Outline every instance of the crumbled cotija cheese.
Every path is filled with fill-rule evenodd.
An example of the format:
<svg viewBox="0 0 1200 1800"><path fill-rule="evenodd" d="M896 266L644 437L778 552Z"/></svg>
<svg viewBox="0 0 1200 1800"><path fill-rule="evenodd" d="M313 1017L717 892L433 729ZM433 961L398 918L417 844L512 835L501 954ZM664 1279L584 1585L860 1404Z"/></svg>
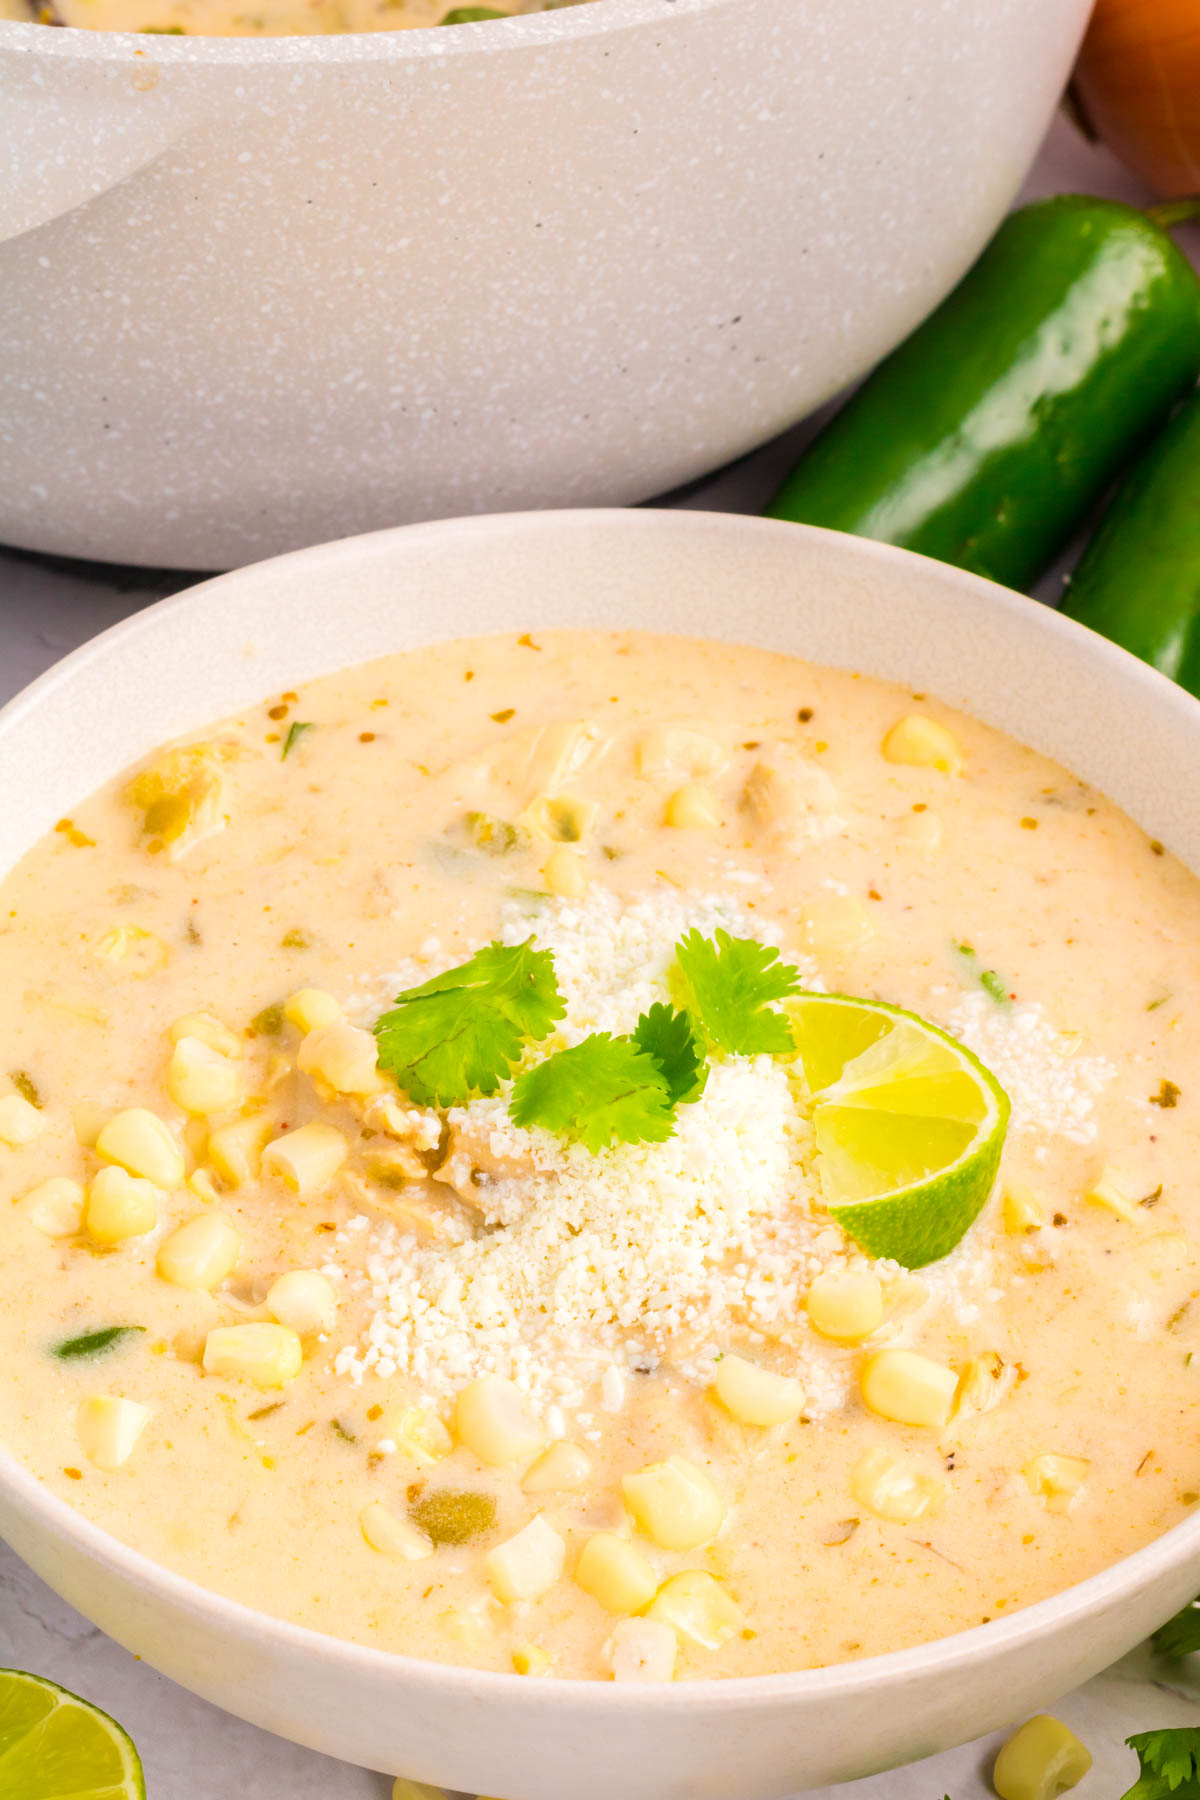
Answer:
<svg viewBox="0 0 1200 1800"><path fill-rule="evenodd" d="M541 1403L576 1408L596 1383L610 1402L623 1369L652 1366L664 1355L688 1374L732 1341L787 1340L816 1270L858 1254L817 1209L810 1132L784 1067L769 1057L733 1057L714 1065L701 1101L681 1108L675 1136L663 1144L620 1145L597 1157L540 1129L522 1130L510 1121L502 1095L452 1110L449 1122L522 1171L493 1180L479 1195L496 1229L462 1243L432 1247L388 1223L371 1227L365 1268L374 1310L365 1341L340 1352L335 1367L359 1380L366 1371L405 1372L432 1398L442 1398L482 1371L507 1374ZM678 938L692 926L778 941L778 931L738 905L715 899L660 894L623 908L603 892L582 902L549 902L531 919L514 906L505 914L503 936L516 942L535 931L539 946L551 949L567 1011L558 1038L573 1043L592 1030L628 1031L645 1008L667 997L666 977ZM817 1347L803 1326L788 1347L788 1362L806 1383L812 1412L840 1403L847 1380L842 1352ZM406 976L389 975L362 1014L384 1002Z"/></svg>
<svg viewBox="0 0 1200 1800"><path fill-rule="evenodd" d="M1005 1088L1012 1105L1012 1129L1057 1136L1077 1144L1087 1144L1097 1137L1093 1100L1116 1075L1112 1064L1103 1058L1074 1056L1075 1040L1055 1029L1039 1004L1029 1002L1004 1008L984 994L972 994L961 1000L948 1017L946 1028L979 1056Z"/></svg>

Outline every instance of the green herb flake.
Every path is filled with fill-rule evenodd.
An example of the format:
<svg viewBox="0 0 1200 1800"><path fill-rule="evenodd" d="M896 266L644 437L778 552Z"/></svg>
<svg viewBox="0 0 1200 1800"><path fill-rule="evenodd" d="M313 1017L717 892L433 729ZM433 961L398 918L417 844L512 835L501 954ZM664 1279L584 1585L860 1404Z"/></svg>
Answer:
<svg viewBox="0 0 1200 1800"><path fill-rule="evenodd" d="M497 1515L496 1501L490 1494L474 1491L437 1490L423 1495L410 1505L410 1518L437 1545L463 1545L473 1541L495 1527Z"/></svg>
<svg viewBox="0 0 1200 1800"><path fill-rule="evenodd" d="M1008 985L998 971L978 967L978 953L971 944L956 941L953 945L954 950L971 968L971 972L981 989L998 1005L1005 1006L1009 1004L1011 997Z"/></svg>
<svg viewBox="0 0 1200 1800"><path fill-rule="evenodd" d="M276 1002L264 1008L250 1020L250 1031L252 1036L279 1036L283 1032L285 1020L282 1002Z"/></svg>
<svg viewBox="0 0 1200 1800"><path fill-rule="evenodd" d="M509 822L480 811L469 811L465 816L466 829L471 843L485 854L492 856L504 855L512 851L518 843L519 835L517 828Z"/></svg>
<svg viewBox="0 0 1200 1800"><path fill-rule="evenodd" d="M22 1069L10 1071L10 1078L16 1091L31 1105L40 1110L43 1108L43 1101L38 1087L28 1072Z"/></svg>
<svg viewBox="0 0 1200 1800"><path fill-rule="evenodd" d="M640 1016L632 1036L633 1042L654 1060L665 1080L672 1105L694 1102L700 1098L706 1085L708 1073L703 1047L695 1022L686 1011L678 1011L668 1005L657 1003Z"/></svg>
<svg viewBox="0 0 1200 1800"><path fill-rule="evenodd" d="M380 1064L417 1103L449 1106L466 1102L473 1093L492 1094L510 1073L528 1043L542 1041L565 1012L549 951L535 949L533 937L514 947L492 942L465 963L397 996L395 1008L375 1022Z"/></svg>
<svg viewBox="0 0 1200 1800"><path fill-rule="evenodd" d="M303 930L293 928L286 932L280 941L281 947L287 949L308 950L312 948L312 941Z"/></svg>
<svg viewBox="0 0 1200 1800"><path fill-rule="evenodd" d="M357 1443L357 1437L347 1429L339 1419L335 1418L331 1422L331 1427L335 1435L343 1441L349 1444Z"/></svg>
<svg viewBox="0 0 1200 1800"><path fill-rule="evenodd" d="M1179 1658L1200 1651L1200 1598L1196 1598L1172 1617L1153 1634L1152 1644L1159 1653L1172 1658Z"/></svg>
<svg viewBox="0 0 1200 1800"><path fill-rule="evenodd" d="M674 1111L667 1079L655 1059L631 1039L595 1033L524 1072L514 1086L509 1108L510 1116L519 1126L539 1126L583 1145L594 1155L618 1142L664 1141L674 1134Z"/></svg>
<svg viewBox="0 0 1200 1800"><path fill-rule="evenodd" d="M1144 1009L1148 1012L1152 1012L1162 1007L1172 996L1168 993L1154 999L1148 1003Z"/></svg>
<svg viewBox="0 0 1200 1800"><path fill-rule="evenodd" d="M789 1020L772 1004L800 990L798 969L779 961L779 950L750 939L735 939L720 928L712 939L693 929L676 945L680 997L716 1047L730 1054L789 1054L794 1047Z"/></svg>
<svg viewBox="0 0 1200 1800"><path fill-rule="evenodd" d="M291 753L305 733L315 729L315 723L303 721L293 721L290 725L284 741L281 753L281 761L286 761Z"/></svg>
<svg viewBox="0 0 1200 1800"><path fill-rule="evenodd" d="M1200 1800L1200 1728L1185 1727L1138 1733L1126 1739L1127 1744L1137 1753L1140 1766L1139 1778L1121 1800L1184 1800Z"/></svg>
<svg viewBox="0 0 1200 1800"><path fill-rule="evenodd" d="M145 1328L140 1326L120 1325L100 1329L61 1341L51 1348L51 1354L60 1361L76 1361L91 1360L107 1353L128 1337L144 1332Z"/></svg>
<svg viewBox="0 0 1200 1800"><path fill-rule="evenodd" d="M1172 1109L1176 1107L1182 1090L1173 1082L1167 1079L1163 1079L1157 1094L1149 1096L1149 1103L1164 1109Z"/></svg>

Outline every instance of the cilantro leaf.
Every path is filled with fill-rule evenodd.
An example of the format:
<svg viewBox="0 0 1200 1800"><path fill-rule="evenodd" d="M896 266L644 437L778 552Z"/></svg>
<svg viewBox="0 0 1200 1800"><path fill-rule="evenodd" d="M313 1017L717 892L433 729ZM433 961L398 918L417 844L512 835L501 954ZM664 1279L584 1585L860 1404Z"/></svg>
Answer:
<svg viewBox="0 0 1200 1800"><path fill-rule="evenodd" d="M694 1022L689 1014L662 1003L654 1003L648 1012L641 1015L632 1034L633 1041L653 1059L665 1080L672 1105L693 1102L701 1097L707 1081L708 1072L702 1044Z"/></svg>
<svg viewBox="0 0 1200 1800"><path fill-rule="evenodd" d="M1139 1758L1140 1770L1138 1779L1121 1800L1167 1800L1173 1795L1179 1800L1200 1800L1200 1728L1174 1728L1136 1734L1125 1740Z"/></svg>
<svg viewBox="0 0 1200 1800"><path fill-rule="evenodd" d="M1171 1618L1153 1634L1152 1644L1159 1653L1175 1659L1200 1651L1200 1598L1191 1602Z"/></svg>
<svg viewBox="0 0 1200 1800"><path fill-rule="evenodd" d="M287 732L281 753L281 761L287 759L303 735L315 728L315 723L308 721L293 721Z"/></svg>
<svg viewBox="0 0 1200 1800"><path fill-rule="evenodd" d="M693 928L676 945L677 962L682 975L683 1000L698 1017L709 1038L718 1048L733 1054L786 1054L794 1049L790 1023L770 1004L800 990L798 969L780 962L778 950L751 939L735 939L719 928L713 938L706 938Z"/></svg>
<svg viewBox="0 0 1200 1800"><path fill-rule="evenodd" d="M583 1144L594 1155L614 1142L664 1141L674 1134L674 1113L667 1079L652 1056L630 1039L597 1032L527 1070L515 1082L508 1110L518 1126L536 1125Z"/></svg>
<svg viewBox="0 0 1200 1800"><path fill-rule="evenodd" d="M526 1043L541 1041L566 1011L558 989L551 952L533 949L533 937L514 947L494 942L474 954L467 962L397 996L395 1009L384 1014L374 1025L380 1064L417 1103L448 1106L465 1102L475 1092L491 1095L519 1059Z"/></svg>

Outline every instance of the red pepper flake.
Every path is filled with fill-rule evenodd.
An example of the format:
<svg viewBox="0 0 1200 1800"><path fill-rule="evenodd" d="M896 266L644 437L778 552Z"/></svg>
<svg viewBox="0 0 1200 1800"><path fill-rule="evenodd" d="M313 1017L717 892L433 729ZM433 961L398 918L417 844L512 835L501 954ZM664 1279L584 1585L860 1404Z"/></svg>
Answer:
<svg viewBox="0 0 1200 1800"><path fill-rule="evenodd" d="M1182 1091L1175 1083L1167 1079L1163 1079L1157 1094L1149 1097L1149 1103L1164 1109L1175 1108Z"/></svg>
<svg viewBox="0 0 1200 1800"><path fill-rule="evenodd" d="M83 1478L81 1470L75 1467L66 1466L63 1470L64 1475L73 1480L82 1480Z"/></svg>
<svg viewBox="0 0 1200 1800"><path fill-rule="evenodd" d="M1039 822L1035 817L1022 817L1020 821L1021 828L1032 831L1037 829Z"/></svg>
<svg viewBox="0 0 1200 1800"><path fill-rule="evenodd" d="M518 637L517 642L519 646L524 647L540 652L543 647L535 643L529 633L525 633Z"/></svg>
<svg viewBox="0 0 1200 1800"><path fill-rule="evenodd" d="M490 716L493 721L499 723L506 723L514 717L515 713L515 708L509 707L492 713Z"/></svg>
<svg viewBox="0 0 1200 1800"><path fill-rule="evenodd" d="M277 721L286 718L289 708L287 704L279 704L268 709L268 717L273 720Z"/></svg>
<svg viewBox="0 0 1200 1800"><path fill-rule="evenodd" d="M874 901L881 901L882 895L873 887L868 890L868 898Z"/></svg>
<svg viewBox="0 0 1200 1800"><path fill-rule="evenodd" d="M813 708L805 706L797 710L797 720L801 723L807 723L811 721L814 715Z"/></svg>
<svg viewBox="0 0 1200 1800"><path fill-rule="evenodd" d="M475 670L469 669L464 672L463 678L465 682L471 682L475 677Z"/></svg>
<svg viewBox="0 0 1200 1800"><path fill-rule="evenodd" d="M64 835L74 847L94 847L95 840L88 836L79 829L70 818L63 818L56 823L55 828L56 833Z"/></svg>
<svg viewBox="0 0 1200 1800"><path fill-rule="evenodd" d="M289 690L283 693L281 698L284 703L294 704L298 702L298 693Z"/></svg>
<svg viewBox="0 0 1200 1800"><path fill-rule="evenodd" d="M359 734L359 741L362 743L370 743L376 741L376 734L369 731L365 731Z"/></svg>
<svg viewBox="0 0 1200 1800"><path fill-rule="evenodd" d="M919 814L928 810L927 803L913 803L911 810L915 813Z"/></svg>

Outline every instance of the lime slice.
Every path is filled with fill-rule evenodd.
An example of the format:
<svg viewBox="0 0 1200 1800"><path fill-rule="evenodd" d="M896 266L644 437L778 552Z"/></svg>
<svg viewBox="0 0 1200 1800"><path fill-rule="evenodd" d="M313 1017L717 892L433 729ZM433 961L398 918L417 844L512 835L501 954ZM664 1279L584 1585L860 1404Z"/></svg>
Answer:
<svg viewBox="0 0 1200 1800"><path fill-rule="evenodd" d="M872 1256L891 1258L911 1270L941 1259L959 1242L984 1205L995 1181L1010 1112L1009 1100L992 1073L963 1044L916 1015L875 1001L836 995L803 994L787 1003L799 1056L814 1103L813 1119L824 1203L845 1231Z"/></svg>
<svg viewBox="0 0 1200 1800"><path fill-rule="evenodd" d="M144 1800L145 1788L140 1760L131 1739L121 1726L94 1706L41 1677L20 1671L0 1669L0 1794L7 1800Z"/></svg>

